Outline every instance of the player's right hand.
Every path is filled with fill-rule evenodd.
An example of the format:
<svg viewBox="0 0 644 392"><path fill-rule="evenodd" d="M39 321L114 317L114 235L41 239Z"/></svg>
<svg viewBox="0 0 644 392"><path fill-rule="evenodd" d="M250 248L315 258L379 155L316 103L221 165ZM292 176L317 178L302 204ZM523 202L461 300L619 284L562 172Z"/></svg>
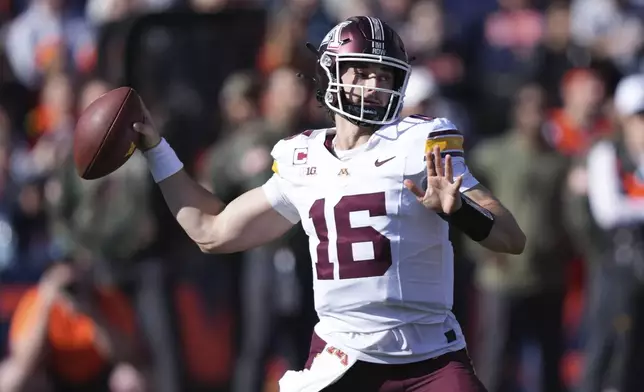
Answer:
<svg viewBox="0 0 644 392"><path fill-rule="evenodd" d="M149 111L141 99L141 106L144 112L144 123L137 122L133 124L133 129L140 134L140 140L136 143L138 148L142 151L148 150L156 146L161 142L161 138L160 134L154 125L152 121L152 117Z"/></svg>

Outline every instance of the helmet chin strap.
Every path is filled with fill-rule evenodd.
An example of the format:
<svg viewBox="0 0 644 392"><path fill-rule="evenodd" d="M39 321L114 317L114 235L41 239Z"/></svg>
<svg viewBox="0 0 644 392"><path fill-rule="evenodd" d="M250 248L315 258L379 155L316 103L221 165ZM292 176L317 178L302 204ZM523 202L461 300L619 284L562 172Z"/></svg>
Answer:
<svg viewBox="0 0 644 392"><path fill-rule="evenodd" d="M318 50L314 45L309 42L306 43L306 48L310 50L310 51L317 57L315 58L319 60L320 56L320 54Z"/></svg>

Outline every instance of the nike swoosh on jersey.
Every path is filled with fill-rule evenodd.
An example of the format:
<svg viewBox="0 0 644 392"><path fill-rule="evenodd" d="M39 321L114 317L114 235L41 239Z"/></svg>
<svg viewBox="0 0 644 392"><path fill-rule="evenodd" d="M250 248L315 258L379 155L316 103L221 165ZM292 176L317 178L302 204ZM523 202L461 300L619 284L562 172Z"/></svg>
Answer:
<svg viewBox="0 0 644 392"><path fill-rule="evenodd" d="M376 161L374 163L376 167L379 167L395 158L395 156L391 157L382 161L381 161L378 159L376 159Z"/></svg>

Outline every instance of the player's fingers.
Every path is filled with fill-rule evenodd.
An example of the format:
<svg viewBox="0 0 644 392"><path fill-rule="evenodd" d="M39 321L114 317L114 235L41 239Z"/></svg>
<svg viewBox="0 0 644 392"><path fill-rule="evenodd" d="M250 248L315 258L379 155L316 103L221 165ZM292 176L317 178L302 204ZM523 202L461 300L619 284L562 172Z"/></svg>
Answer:
<svg viewBox="0 0 644 392"><path fill-rule="evenodd" d="M445 176L450 183L453 182L453 170L452 159L451 155L447 154L445 158Z"/></svg>
<svg viewBox="0 0 644 392"><path fill-rule="evenodd" d="M457 190L460 189L461 186L463 181L463 175L458 175L454 180L454 185Z"/></svg>
<svg viewBox="0 0 644 392"><path fill-rule="evenodd" d="M423 198L425 193L411 180L408 179L403 181L406 188L412 192L413 194L419 198Z"/></svg>
<svg viewBox="0 0 644 392"><path fill-rule="evenodd" d="M434 159L433 151L429 149L426 153L426 157L427 171L428 177L433 177L437 175L436 170Z"/></svg>
<svg viewBox="0 0 644 392"><path fill-rule="evenodd" d="M441 177L445 175L443 169L443 165L441 155L441 151L439 146L435 146L433 149L434 160L435 168L437 175L437 176Z"/></svg>
<svg viewBox="0 0 644 392"><path fill-rule="evenodd" d="M135 142L138 148L142 150L142 151L146 151L158 145L162 140L160 135L156 131L152 125L138 122L137 122L132 125L132 127L135 131L140 134L139 140Z"/></svg>
<svg viewBox="0 0 644 392"><path fill-rule="evenodd" d="M139 99L144 116L144 122L153 126L155 126L154 125L152 121L152 117L147 107L141 97L139 97Z"/></svg>
<svg viewBox="0 0 644 392"><path fill-rule="evenodd" d="M152 127L148 124L143 123L139 122L135 122L133 125L133 128L135 131L144 135L150 135L153 131L152 132Z"/></svg>

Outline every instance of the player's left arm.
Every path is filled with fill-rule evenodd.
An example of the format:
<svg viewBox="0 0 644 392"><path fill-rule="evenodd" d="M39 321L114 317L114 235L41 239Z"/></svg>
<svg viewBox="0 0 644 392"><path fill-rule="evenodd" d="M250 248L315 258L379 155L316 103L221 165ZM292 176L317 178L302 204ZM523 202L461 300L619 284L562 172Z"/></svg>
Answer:
<svg viewBox="0 0 644 392"><path fill-rule="evenodd" d="M425 189L417 186L410 180L405 180L405 185L426 208L435 212L452 226L458 229L473 240L490 250L501 253L520 254L524 250L526 238L513 216L489 190L482 186L469 170L464 158L463 137L452 122L445 118L437 118L426 123L430 128L425 145L425 158L427 174L425 178L427 182Z"/></svg>
<svg viewBox="0 0 644 392"><path fill-rule="evenodd" d="M489 190L479 183L471 188L463 192L463 195L479 206L490 212L494 218L492 227L487 237L478 242L486 248L495 252L515 254L521 254L524 249L526 241L526 237L512 214Z"/></svg>

